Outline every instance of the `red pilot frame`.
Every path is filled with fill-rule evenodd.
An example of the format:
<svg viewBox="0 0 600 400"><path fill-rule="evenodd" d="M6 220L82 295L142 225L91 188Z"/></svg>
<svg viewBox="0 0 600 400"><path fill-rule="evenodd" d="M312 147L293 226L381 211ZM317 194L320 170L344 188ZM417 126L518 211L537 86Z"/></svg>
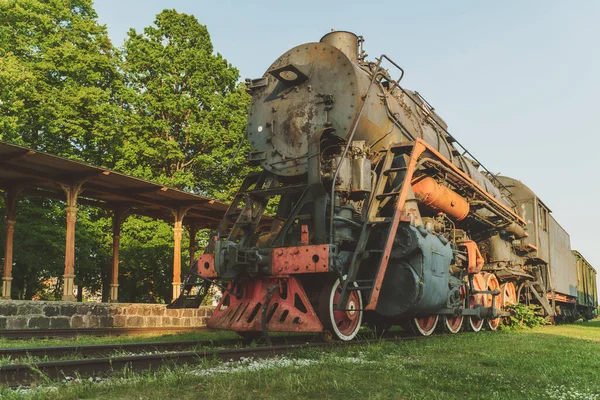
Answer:
<svg viewBox="0 0 600 400"><path fill-rule="evenodd" d="M223 293L223 297L206 325L211 328L233 330L239 332L263 330L285 332L323 332L323 327L306 294L296 277L287 276L274 278L253 278L241 279L228 285L227 291Z"/></svg>
<svg viewBox="0 0 600 400"><path fill-rule="evenodd" d="M270 331L291 332L323 332L323 326L308 298L302 284L292 275L300 274L329 272L329 245L306 245L272 249L271 260L271 276L255 278L243 278L229 283L207 326L216 329L228 329L240 332L249 331L260 331L264 328ZM198 273L201 277L209 279L218 278L212 254L198 255Z"/></svg>

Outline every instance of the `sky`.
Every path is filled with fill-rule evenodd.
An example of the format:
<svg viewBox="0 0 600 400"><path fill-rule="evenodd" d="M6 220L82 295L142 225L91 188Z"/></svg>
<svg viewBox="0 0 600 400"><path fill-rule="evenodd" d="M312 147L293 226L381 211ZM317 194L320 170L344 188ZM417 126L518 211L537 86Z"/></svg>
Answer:
<svg viewBox="0 0 600 400"><path fill-rule="evenodd" d="M352 31L366 38L365 49L372 59L384 53L405 69L404 86L422 93L449 126L449 131L491 171L519 179L531 188L552 211L553 216L570 233L572 248L578 250L600 272L600 210L594 207L600 203L600 130L598 126L600 99L600 1L584 0L573 2L548 0L464 1L320 1L306 0L294 2L277 1L131 0L95 0L100 23L107 25L109 35L116 46L121 46L131 28L139 32L152 23L156 14L166 8L192 14L208 28L215 50L240 70L241 78L259 78L278 56L298 44L317 41L331 29Z"/></svg>

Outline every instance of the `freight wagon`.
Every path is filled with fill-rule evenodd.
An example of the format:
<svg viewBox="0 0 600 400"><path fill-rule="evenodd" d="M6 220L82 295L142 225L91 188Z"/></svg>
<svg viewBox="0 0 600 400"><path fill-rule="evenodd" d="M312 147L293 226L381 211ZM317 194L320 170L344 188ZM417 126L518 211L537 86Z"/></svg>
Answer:
<svg viewBox="0 0 600 400"><path fill-rule="evenodd" d="M578 313L586 319L591 319L598 315L598 300L597 277L597 272L578 251L573 250L573 254L577 273L577 307Z"/></svg>

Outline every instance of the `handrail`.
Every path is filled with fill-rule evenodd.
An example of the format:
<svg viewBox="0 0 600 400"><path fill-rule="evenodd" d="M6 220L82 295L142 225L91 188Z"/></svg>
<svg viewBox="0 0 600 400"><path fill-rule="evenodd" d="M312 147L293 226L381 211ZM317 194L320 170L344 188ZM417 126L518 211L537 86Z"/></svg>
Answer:
<svg viewBox="0 0 600 400"><path fill-rule="evenodd" d="M382 53L381 58L385 58L387 60L392 64L398 69L401 71L401 75L399 79L397 81L393 81L398 85L399 83L403 77L405 72L404 71L400 66L386 55Z"/></svg>
<svg viewBox="0 0 600 400"><path fill-rule="evenodd" d="M431 120L445 133L453 140L453 146L456 147L454 144L455 142L463 151L461 156L467 155L480 166L485 173L486 173L490 180L492 180L501 191L505 191L508 195L507 197L513 207L516 207L516 205L511 197L512 193L507 187L498 180L496 176L490 171L463 145L438 122L435 118L431 117ZM398 85L396 86L411 100L418 106L420 105L405 89ZM415 92L429 107L433 111L435 110L433 106L426 100L423 97L419 92Z"/></svg>
<svg viewBox="0 0 600 400"><path fill-rule="evenodd" d="M516 207L516 205L511 197L512 193L507 187L498 180L496 176L490 171L463 145L438 122L435 118L431 117L431 120L445 133L459 146L462 151L461 156L467 155L480 166L489 178L494 182L501 192L504 191L508 199L513 207ZM399 85L399 83L402 79L404 75L404 70L395 62L383 53L380 59L384 58L401 71L401 76L396 82L388 76L390 82L404 93L416 106L421 106L406 90ZM429 108L433 113L435 109L420 93L415 91L416 94Z"/></svg>

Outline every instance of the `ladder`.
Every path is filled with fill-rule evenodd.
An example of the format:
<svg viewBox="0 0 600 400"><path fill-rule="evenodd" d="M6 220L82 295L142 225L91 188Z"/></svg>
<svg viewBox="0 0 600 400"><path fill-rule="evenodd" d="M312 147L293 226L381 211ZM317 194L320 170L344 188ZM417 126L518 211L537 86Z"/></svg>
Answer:
<svg viewBox="0 0 600 400"><path fill-rule="evenodd" d="M224 215L204 252L209 253L214 252L215 241L225 236L229 241L234 241L241 237L241 240L250 240L257 228L271 195L262 196L258 195L269 191L277 182L273 175L263 172L256 172L247 175ZM191 265L187 274L179 297L166 307L169 308L198 308L208 293L213 280L201 278L198 273L197 260ZM192 294L193 289L199 285L199 289L196 294ZM248 190L254 185L253 191ZM240 208L243 200L244 206Z"/></svg>
<svg viewBox="0 0 600 400"><path fill-rule="evenodd" d="M278 183L273 174L265 172L250 173L244 180L217 229L216 234L217 238L226 236L228 241L235 241L242 235L242 239L250 240L257 228L271 195L260 195L264 193L270 193L272 187ZM206 254L212 252L214 248L214 240L211 240L206 250ZM243 209L239 207L242 201L244 202ZM253 184L254 186L253 191L248 191Z"/></svg>
<svg viewBox="0 0 600 400"><path fill-rule="evenodd" d="M347 273L342 284L342 292L339 299L338 304L342 305L346 304L352 291L361 291L364 295L363 301L366 305L365 309L375 310L381 287L381 282L389 261L391 248L394 242L398 226L400 221L409 221L403 214L404 205L412 177L412 173L416 163L416 159L421 151L415 151L416 146L412 142L410 145L392 146L382 151L384 155L380 162L381 166L375 188L371 194L360 235ZM385 191L389 180L389 174L405 171L405 176L402 184L388 192ZM411 153L410 162L406 162L404 167L392 167L395 156L403 155L407 159L407 153ZM380 215L383 206L390 200L396 200L392 216L384 216ZM373 239L373 234L383 232L384 241ZM368 279L364 279L360 271L368 268Z"/></svg>

